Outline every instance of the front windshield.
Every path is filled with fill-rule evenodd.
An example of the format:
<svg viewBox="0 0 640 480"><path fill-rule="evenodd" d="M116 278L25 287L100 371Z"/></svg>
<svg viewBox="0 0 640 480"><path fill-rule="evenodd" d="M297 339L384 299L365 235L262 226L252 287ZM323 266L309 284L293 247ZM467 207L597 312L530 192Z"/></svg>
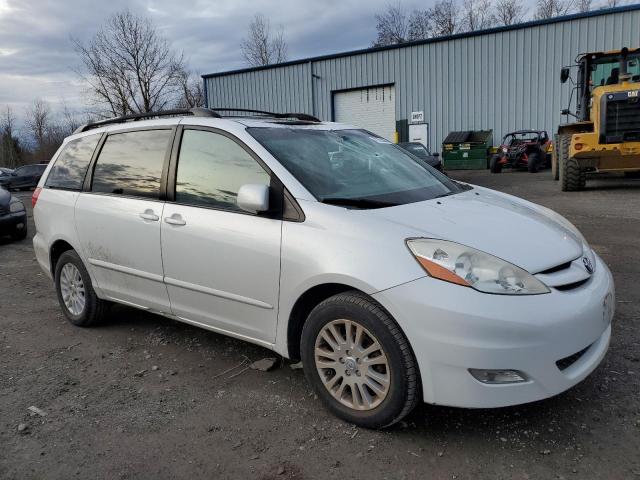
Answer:
<svg viewBox="0 0 640 480"><path fill-rule="evenodd" d="M319 200L328 203L339 203L367 208L388 206L416 202L456 193L463 190L446 177L390 142L363 130L327 130L300 128L255 127L246 129L259 142Z"/></svg>
<svg viewBox="0 0 640 480"><path fill-rule="evenodd" d="M536 142L538 139L538 133L525 132L523 133L513 133L506 136L504 142L505 145L515 145L523 143L527 143Z"/></svg>
<svg viewBox="0 0 640 480"><path fill-rule="evenodd" d="M595 87L615 84L619 83L621 56L609 56L594 60L591 66L591 72L589 85L591 89ZM640 81L640 55L628 55L626 62L626 71L631 77L631 81L636 82Z"/></svg>

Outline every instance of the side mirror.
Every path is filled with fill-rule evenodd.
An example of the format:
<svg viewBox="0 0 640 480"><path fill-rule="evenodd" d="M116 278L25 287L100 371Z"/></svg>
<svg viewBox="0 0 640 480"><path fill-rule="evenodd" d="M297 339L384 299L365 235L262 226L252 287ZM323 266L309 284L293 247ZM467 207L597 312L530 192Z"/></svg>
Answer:
<svg viewBox="0 0 640 480"><path fill-rule="evenodd" d="M439 157L440 155L440 153L436 152L431 154L433 155L431 156L435 157Z"/></svg>
<svg viewBox="0 0 640 480"><path fill-rule="evenodd" d="M252 213L258 213L267 211L269 208L269 188L267 185L259 184L246 184L241 186L238 192L236 202L238 206L243 210Z"/></svg>
<svg viewBox="0 0 640 480"><path fill-rule="evenodd" d="M570 69L567 67L563 67L561 70L560 79L561 83L566 83L570 76Z"/></svg>

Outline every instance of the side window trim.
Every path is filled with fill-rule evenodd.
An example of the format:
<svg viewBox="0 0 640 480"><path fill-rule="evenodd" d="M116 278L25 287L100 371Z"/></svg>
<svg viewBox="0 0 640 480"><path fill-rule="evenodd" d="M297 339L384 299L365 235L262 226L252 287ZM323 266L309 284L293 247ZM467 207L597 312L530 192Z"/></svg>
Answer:
<svg viewBox="0 0 640 480"><path fill-rule="evenodd" d="M200 208L254 216L260 216L298 222L304 221L304 214L300 206L288 192L281 181L257 154L239 138L227 131L213 127L194 125L179 125L174 139L166 185L166 201L181 205L188 205L176 201L175 197L178 162L183 136L185 130L193 130L204 131L222 135L235 143L245 151L270 176L270 187L272 192L270 200L274 202L279 207L270 213L257 215L252 213L212 206L198 205L190 205ZM285 207L285 201L292 206L297 215L284 215Z"/></svg>
<svg viewBox="0 0 640 480"><path fill-rule="evenodd" d="M170 126L151 126L134 128L112 131L106 131L102 133L102 137L98 143L93 155L86 174L83 187L82 192L94 195L107 195L116 196L120 198L126 198L143 199L149 201L157 201L162 202L166 201L167 183L167 174L173 150L176 140L177 124ZM150 130L171 130L171 138L169 142L168 147L165 151L160 182L159 198L157 199L128 195L117 194L101 192L92 192L92 183L96 165L105 143L107 139L110 135L140 131L147 131Z"/></svg>

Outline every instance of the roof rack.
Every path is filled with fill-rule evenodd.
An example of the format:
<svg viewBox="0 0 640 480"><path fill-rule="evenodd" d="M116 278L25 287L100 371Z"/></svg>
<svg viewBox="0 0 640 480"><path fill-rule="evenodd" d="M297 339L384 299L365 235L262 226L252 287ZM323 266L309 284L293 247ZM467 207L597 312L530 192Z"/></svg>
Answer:
<svg viewBox="0 0 640 480"><path fill-rule="evenodd" d="M207 117L220 118L221 116L213 110L205 108L193 108L189 109L175 109L152 112L139 113L116 117L89 123L82 125L75 130L73 134L84 132L91 129L111 124L124 123L130 121L135 121L159 117L170 116L190 115L198 117Z"/></svg>
<svg viewBox="0 0 640 480"><path fill-rule="evenodd" d="M239 108L202 108L176 109L152 112L139 113L116 117L89 123L82 125L75 130L73 134L84 132L89 130L107 125L168 116L174 116L189 115L197 117L222 118L222 116L219 112L237 112L258 114L274 118L284 119L291 118L302 121L315 122L320 122L320 120L314 116L302 113L277 113L264 111Z"/></svg>
<svg viewBox="0 0 640 480"><path fill-rule="evenodd" d="M282 113L277 113L259 110L239 108L215 107L209 109L217 112L233 112L250 113L262 115L275 118L284 119L296 119L301 121L316 122L321 122L318 118L309 114L292 112Z"/></svg>

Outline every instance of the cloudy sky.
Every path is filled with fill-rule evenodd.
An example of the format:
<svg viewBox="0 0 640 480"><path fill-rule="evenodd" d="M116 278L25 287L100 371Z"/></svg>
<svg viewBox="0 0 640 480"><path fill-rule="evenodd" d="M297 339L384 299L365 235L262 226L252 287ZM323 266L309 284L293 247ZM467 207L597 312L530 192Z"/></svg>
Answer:
<svg viewBox="0 0 640 480"><path fill-rule="evenodd" d="M91 0L0 0L0 106L10 105L19 116L35 97L40 97L54 105L64 102L74 109L83 105L83 87L74 71L80 64L72 46L71 37L87 41L109 15L127 7L133 11L150 17L176 50L184 52L192 69L200 73L207 73L243 67L239 45L254 14L261 12L271 19L272 25L284 27L290 59L367 47L375 37L375 13L383 9L389 0L178 0ZM405 0L404 5L411 9L415 3ZM422 8L432 4L422 1Z"/></svg>

